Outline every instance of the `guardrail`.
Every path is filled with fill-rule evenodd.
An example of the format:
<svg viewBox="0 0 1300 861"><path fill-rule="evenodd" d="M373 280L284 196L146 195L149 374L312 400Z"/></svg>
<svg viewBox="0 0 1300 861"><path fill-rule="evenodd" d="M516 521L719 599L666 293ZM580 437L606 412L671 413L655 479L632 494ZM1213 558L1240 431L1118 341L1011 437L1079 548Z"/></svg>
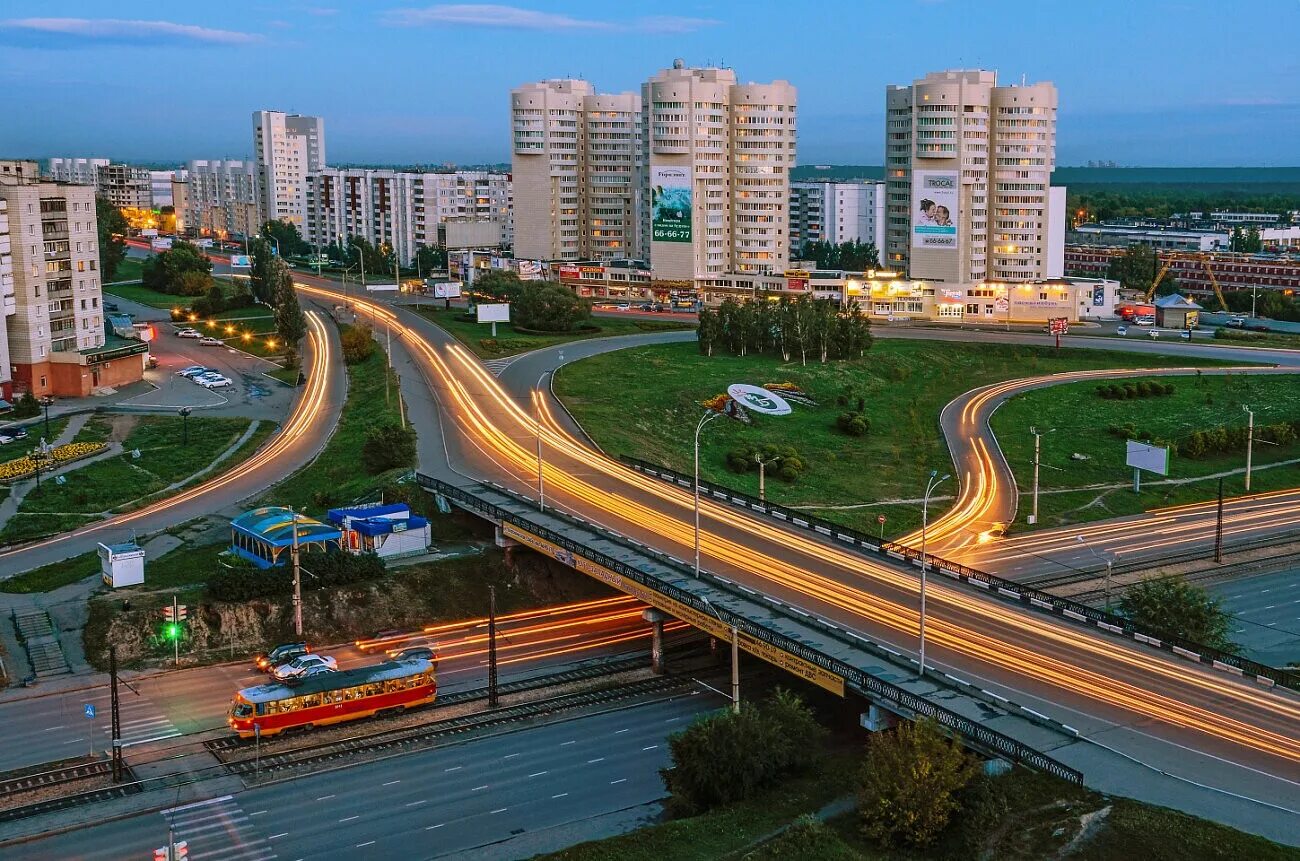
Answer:
<svg viewBox="0 0 1300 861"><path fill-rule="evenodd" d="M478 496L468 489L422 474L416 474L420 487L445 497L461 507L495 521L512 524L549 542L704 614L713 616L726 625L842 677L849 685L868 697L891 704L896 712L931 718L977 747L1017 763L1052 774L1077 785L1083 785L1082 773L1010 737L859 669L795 639L770 629L742 615L707 602L696 595ZM548 515L586 529L590 526L553 510Z"/></svg>
<svg viewBox="0 0 1300 861"><path fill-rule="evenodd" d="M1002 598L1101 629L1263 684L1300 691L1300 675L1164 632L1141 630L1125 617L984 572L928 553L929 565L933 570ZM717 484L700 481L701 493L761 512L849 545L882 553L915 566L921 566L921 552L917 549L893 542L882 542L859 531L826 522L786 508L763 502L749 495ZM672 470L632 458L621 458L627 465L636 471L689 488L693 486L692 478ZM780 508L781 514L771 513Z"/></svg>

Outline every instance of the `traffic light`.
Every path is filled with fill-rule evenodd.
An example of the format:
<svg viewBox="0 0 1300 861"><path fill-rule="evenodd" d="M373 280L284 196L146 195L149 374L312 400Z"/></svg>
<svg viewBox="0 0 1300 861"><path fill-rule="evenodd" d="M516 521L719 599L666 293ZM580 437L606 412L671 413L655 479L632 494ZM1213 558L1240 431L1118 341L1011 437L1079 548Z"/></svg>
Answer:
<svg viewBox="0 0 1300 861"><path fill-rule="evenodd" d="M177 616L176 621L180 622L187 620L188 613L186 605L178 605L176 609L177 611Z"/></svg>
<svg viewBox="0 0 1300 861"><path fill-rule="evenodd" d="M172 861L188 861L189 858L187 841L179 841L174 844L174 851L172 857Z"/></svg>
<svg viewBox="0 0 1300 861"><path fill-rule="evenodd" d="M175 615L175 609L171 606L166 606L164 609L164 619L168 622L173 622L176 620Z"/></svg>
<svg viewBox="0 0 1300 861"><path fill-rule="evenodd" d="M181 638L183 633L183 623L188 619L188 610L186 605L176 605L163 607L164 623L162 631L163 637L168 640L177 640Z"/></svg>
<svg viewBox="0 0 1300 861"><path fill-rule="evenodd" d="M164 847L160 847L154 850L154 856L153 854L154 861L171 861L168 849L165 845Z"/></svg>

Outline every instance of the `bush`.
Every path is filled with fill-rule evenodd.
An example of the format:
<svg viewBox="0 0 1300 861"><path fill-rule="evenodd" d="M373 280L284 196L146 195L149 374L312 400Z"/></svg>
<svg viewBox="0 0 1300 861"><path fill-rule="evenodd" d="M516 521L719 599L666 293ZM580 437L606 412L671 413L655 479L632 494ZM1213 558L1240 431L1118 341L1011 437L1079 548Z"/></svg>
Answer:
<svg viewBox="0 0 1300 861"><path fill-rule="evenodd" d="M367 473L374 475L393 468L411 466L416 460L416 435L414 430L391 424L384 424L370 429L363 444L361 456L362 464Z"/></svg>
<svg viewBox="0 0 1300 861"><path fill-rule="evenodd" d="M341 337L342 347L345 363L351 365L359 364L369 358L376 350L371 328L363 323L345 328Z"/></svg>
<svg viewBox="0 0 1300 861"><path fill-rule="evenodd" d="M778 689L768 700L744 708L738 713L727 711L706 715L669 740L673 767L659 772L670 795L667 806L672 815L687 816L743 799L773 784L786 775L805 771L817 762L825 731L815 720L810 710L797 695Z"/></svg>
<svg viewBox="0 0 1300 861"><path fill-rule="evenodd" d="M1212 648L1230 650L1234 645L1227 637L1231 616L1221 608L1221 602L1203 589L1175 577L1165 577L1140 582L1129 588L1119 602L1120 612L1141 628L1160 634L1177 636Z"/></svg>
<svg viewBox="0 0 1300 861"><path fill-rule="evenodd" d="M292 569L289 564L271 569L263 570L242 559L228 568L222 568L208 578L206 590L210 600L228 602L245 602L251 600L286 596L292 593ZM310 571L313 576L301 578L302 589L309 590L339 587L382 577L386 572L383 560L373 553L356 555L335 550L324 552L303 552L300 565Z"/></svg>
<svg viewBox="0 0 1300 861"><path fill-rule="evenodd" d="M37 415L41 412L40 405L30 390L25 392L19 397L14 406L13 415L16 418L29 418Z"/></svg>
<svg viewBox="0 0 1300 861"><path fill-rule="evenodd" d="M870 430L870 420L860 413L851 413L847 412L839 415L836 421L836 427L841 431L851 436L865 436Z"/></svg>
<svg viewBox="0 0 1300 861"><path fill-rule="evenodd" d="M766 473L777 477L784 481L792 482L798 479L808 467L795 449L790 446L765 445L761 446L751 444L730 449L726 455L726 464L729 470L738 473L756 472L759 468L758 457L762 459Z"/></svg>
<svg viewBox="0 0 1300 861"><path fill-rule="evenodd" d="M968 785L954 793L959 812L944 833L937 853L940 857L956 859L981 858L985 853L985 843L1010 810L1011 805L1006 792L1003 777L993 777L980 773Z"/></svg>

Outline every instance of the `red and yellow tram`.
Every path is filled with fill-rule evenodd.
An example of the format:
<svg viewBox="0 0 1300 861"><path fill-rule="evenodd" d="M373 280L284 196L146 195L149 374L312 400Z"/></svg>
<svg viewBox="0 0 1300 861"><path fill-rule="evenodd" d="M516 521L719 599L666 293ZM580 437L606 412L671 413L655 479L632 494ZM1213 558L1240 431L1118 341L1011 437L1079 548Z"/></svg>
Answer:
<svg viewBox="0 0 1300 861"><path fill-rule="evenodd" d="M433 661L410 659L341 671L317 674L295 682L265 684L243 689L234 696L228 718L228 725L243 738L252 738L256 734L272 736L291 728L322 726L425 705L435 701L437 688Z"/></svg>

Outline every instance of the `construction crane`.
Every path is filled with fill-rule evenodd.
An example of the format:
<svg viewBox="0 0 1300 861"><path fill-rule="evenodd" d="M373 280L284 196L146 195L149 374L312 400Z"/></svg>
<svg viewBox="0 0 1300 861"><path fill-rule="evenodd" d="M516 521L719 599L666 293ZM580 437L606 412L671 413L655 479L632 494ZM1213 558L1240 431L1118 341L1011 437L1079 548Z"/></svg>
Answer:
<svg viewBox="0 0 1300 861"><path fill-rule="evenodd" d="M1173 262L1173 256L1171 255L1164 260L1154 280L1146 292L1143 298L1143 303L1150 303L1159 285L1171 267ZM1160 259L1157 253L1155 258Z"/></svg>
<svg viewBox="0 0 1300 861"><path fill-rule="evenodd" d="M1220 285L1211 268L1209 257L1203 253L1198 255L1199 260L1211 283L1215 294L1221 306L1221 310L1226 313L1230 311Z"/></svg>

